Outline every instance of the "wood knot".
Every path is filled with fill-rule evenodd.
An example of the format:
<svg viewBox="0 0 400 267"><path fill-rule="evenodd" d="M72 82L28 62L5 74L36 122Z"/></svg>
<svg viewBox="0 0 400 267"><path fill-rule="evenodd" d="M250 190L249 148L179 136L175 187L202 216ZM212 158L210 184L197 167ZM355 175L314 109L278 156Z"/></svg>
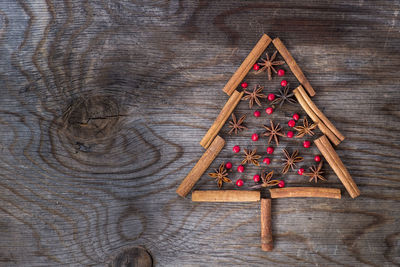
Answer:
<svg viewBox="0 0 400 267"><path fill-rule="evenodd" d="M152 258L150 254L147 250L142 247L134 247L126 250L117 255L112 261L109 265L109 267L150 267L153 265L152 262Z"/></svg>
<svg viewBox="0 0 400 267"><path fill-rule="evenodd" d="M63 132L74 139L74 141L79 142L92 141L109 137L117 130L117 124L120 116L119 111L119 104L115 98L108 96L92 96L87 98L81 97L74 100L67 108L63 114L62 118L63 124Z"/></svg>

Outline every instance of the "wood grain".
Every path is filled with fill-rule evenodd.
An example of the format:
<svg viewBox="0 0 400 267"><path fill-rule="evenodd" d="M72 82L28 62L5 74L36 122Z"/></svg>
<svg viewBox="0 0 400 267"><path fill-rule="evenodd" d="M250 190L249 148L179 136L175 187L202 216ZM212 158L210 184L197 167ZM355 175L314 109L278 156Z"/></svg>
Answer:
<svg viewBox="0 0 400 267"><path fill-rule="evenodd" d="M129 258L124 252L140 246L150 253L154 266L398 266L400 262L400 177L399 172L400 138L398 126L400 122L400 30L398 1L223 1L206 1L44 0L2 0L0 4L0 124L0 266L105 266ZM219 113L227 98L221 90L263 34L280 38L297 62L317 93L312 100L347 138L335 149L362 192L356 200L343 193L342 199L274 199L272 207L274 251L269 254L260 250L260 203L194 203L175 194L175 189L205 151L198 143ZM253 117L247 103L241 101L235 111L236 115L247 115L246 122L249 129L237 136L228 136L226 125L219 132L227 144L209 169L215 168L224 161L230 160L236 167L244 155L231 153L233 145L257 149L265 157L266 139L249 144L251 134L270 118L287 128L287 121L294 112L304 115L299 105L285 105L269 116ZM300 149L305 163L299 167L308 168L318 150L314 145L308 150L303 149L300 140L281 139L268 168L275 171L274 179L283 179L288 186L312 186L306 178L293 173L279 177L281 149ZM251 86L260 82L266 93L277 93L281 79L274 75L271 82L266 82L266 75L254 75L251 70L244 80ZM232 170L229 178L245 180L244 190L253 185L252 177L259 169L247 166L242 177ZM344 189L335 174L325 165L324 174L328 181L315 185ZM195 190L216 190L215 181L204 174L195 186ZM299 85L297 80L284 65L291 90ZM224 189L234 189L234 185L224 185ZM261 112L268 106L264 101Z"/></svg>

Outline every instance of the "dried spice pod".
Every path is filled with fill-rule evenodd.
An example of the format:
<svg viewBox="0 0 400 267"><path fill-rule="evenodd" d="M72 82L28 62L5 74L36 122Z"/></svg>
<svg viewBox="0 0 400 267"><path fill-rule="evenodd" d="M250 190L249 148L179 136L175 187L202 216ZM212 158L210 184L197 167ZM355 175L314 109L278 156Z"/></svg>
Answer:
<svg viewBox="0 0 400 267"><path fill-rule="evenodd" d="M242 161L241 164L244 165L248 163L251 163L256 166L260 166L259 162L258 161L261 157L260 155L256 155L257 150L255 149L251 150L251 151L247 149L244 149L245 157Z"/></svg>
<svg viewBox="0 0 400 267"><path fill-rule="evenodd" d="M217 170L216 168L215 171L215 172L207 174L211 177L216 179L217 183L219 188L221 188L223 184L223 182L227 183L231 183L232 181L228 178L228 174L224 163L222 163Z"/></svg>
<svg viewBox="0 0 400 267"><path fill-rule="evenodd" d="M296 163L303 161L303 157L297 155L299 154L298 150L296 150L291 154L285 149L283 149L283 150L285 157L283 160L285 162L283 168L281 172L284 174L285 174L289 171L290 167L293 171L295 170L294 167L296 167Z"/></svg>
<svg viewBox="0 0 400 267"><path fill-rule="evenodd" d="M326 181L326 179L322 176L323 172L321 170L323 164L323 160L322 162L321 160L318 166L314 166L310 167L311 172L309 173L304 173L304 175L310 177L309 181L310 183L313 179L316 184L318 180L318 179Z"/></svg>
<svg viewBox="0 0 400 267"><path fill-rule="evenodd" d="M262 61L257 64L262 67L255 73L258 74L262 72L267 71L268 75L268 80L271 80L272 78L272 72L273 70L276 74L277 72L275 68L273 67L285 64L285 61L275 61L276 56L278 51L275 51L271 58L269 56L267 52L266 54L266 58L260 60Z"/></svg>
<svg viewBox="0 0 400 267"><path fill-rule="evenodd" d="M290 92L289 85L286 85L284 89L278 89L279 93L278 94L274 94L276 95L275 99L271 102L271 105L278 105L280 109L284 103L287 102L295 105L296 101L294 97L294 93L292 92Z"/></svg>
<svg viewBox="0 0 400 267"><path fill-rule="evenodd" d="M271 180L272 177L274 173L274 171L269 172L265 171L264 170L261 176L262 182L262 184L259 184L252 187L250 187L254 189L270 187L280 184L278 183L281 181L277 180Z"/></svg>
<svg viewBox="0 0 400 267"><path fill-rule="evenodd" d="M263 126L267 131L262 134L264 136L269 137L268 144L270 144L273 139L277 145L279 145L279 141L278 136L280 136L284 137L284 135L281 130L280 124L278 122L275 126L274 123L271 119L270 121L270 127L263 125Z"/></svg>
<svg viewBox="0 0 400 267"><path fill-rule="evenodd" d="M314 134L313 130L317 127L317 124L314 123L310 125L307 119L307 117L304 117L303 122L303 126L297 126L293 128L298 132L296 136L296 138L300 138L307 134L311 136L315 135Z"/></svg>
<svg viewBox="0 0 400 267"><path fill-rule="evenodd" d="M242 97L242 100L248 100L249 102L249 108L252 108L254 104L254 101L258 106L262 106L261 105L260 99L264 99L268 97L262 93L263 87L259 85L257 85L253 88L253 92L245 90L244 92L245 96Z"/></svg>
<svg viewBox="0 0 400 267"><path fill-rule="evenodd" d="M243 123L246 117L246 115L241 116L238 121L234 113L232 113L232 119L229 123L228 127L232 129L228 132L228 134L232 134L233 132L236 134L240 131L247 129L248 128L244 126Z"/></svg>

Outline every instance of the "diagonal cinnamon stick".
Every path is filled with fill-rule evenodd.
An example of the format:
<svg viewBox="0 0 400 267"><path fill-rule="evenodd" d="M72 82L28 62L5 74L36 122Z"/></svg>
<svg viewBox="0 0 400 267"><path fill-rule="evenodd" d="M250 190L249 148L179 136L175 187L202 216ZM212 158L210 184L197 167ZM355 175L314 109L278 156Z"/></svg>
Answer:
<svg viewBox="0 0 400 267"><path fill-rule="evenodd" d="M313 187L288 187L286 188L279 188L269 189L271 196L271 198L280 198L303 197L310 197L331 198L339 199L341 198L341 194L340 189L331 188Z"/></svg>
<svg viewBox="0 0 400 267"><path fill-rule="evenodd" d="M294 59L285 46L279 38L275 38L272 42L281 55L284 59L290 68L293 73L301 84L305 87L307 91L311 96L315 96L315 92L313 88Z"/></svg>
<svg viewBox="0 0 400 267"><path fill-rule="evenodd" d="M267 199L263 198L262 200L261 198L261 247L263 251L272 251L274 246L273 243L272 231L271 222L271 199Z"/></svg>
<svg viewBox="0 0 400 267"><path fill-rule="evenodd" d="M232 190L209 190L205 191L193 191L192 196L192 201L195 202L247 202L260 201L260 191L252 191Z"/></svg>
<svg viewBox="0 0 400 267"><path fill-rule="evenodd" d="M314 112L322 121L336 136L339 140L343 141L345 138L337 129L328 119L320 110L314 103L310 98L305 91L301 85L300 87L299 85L298 90L308 105Z"/></svg>
<svg viewBox="0 0 400 267"><path fill-rule="evenodd" d="M323 133L336 145L337 145L341 142L340 141L336 136L320 119L307 103L300 92L299 88L303 89L301 85L294 89L293 91L297 100L302 107L306 112L311 119L316 123L318 127L321 131Z"/></svg>
<svg viewBox="0 0 400 267"><path fill-rule="evenodd" d="M268 35L264 34L263 35L249 54L227 83L223 89L223 91L229 95L231 95L253 66L261 55L271 42L271 38Z"/></svg>
<svg viewBox="0 0 400 267"><path fill-rule="evenodd" d="M193 168L185 178L175 192L182 197L185 197L190 191L196 183L200 178L201 176L207 169L225 145L225 140L219 136L217 136Z"/></svg>
<svg viewBox="0 0 400 267"><path fill-rule="evenodd" d="M200 145L207 149L213 141L235 108L241 99L244 93L245 92L239 92L235 90L233 94L230 97L220 112L213 124L209 129L206 134L200 142Z"/></svg>
<svg viewBox="0 0 400 267"><path fill-rule="evenodd" d="M350 175L348 171L332 146L326 136L322 136L314 141L314 142L318 148L321 153L327 161L346 189L349 193L352 198L354 198L360 195L360 192L356 184Z"/></svg>

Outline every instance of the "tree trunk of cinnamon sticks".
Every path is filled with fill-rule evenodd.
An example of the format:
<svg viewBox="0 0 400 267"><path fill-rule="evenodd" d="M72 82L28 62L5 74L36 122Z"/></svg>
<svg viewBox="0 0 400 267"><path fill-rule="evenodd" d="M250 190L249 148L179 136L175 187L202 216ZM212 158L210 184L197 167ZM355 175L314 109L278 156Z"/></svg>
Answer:
<svg viewBox="0 0 400 267"><path fill-rule="evenodd" d="M263 251L272 251L274 246L273 243L272 229L271 226L272 225L271 220L271 199L263 198L261 200L261 247Z"/></svg>

